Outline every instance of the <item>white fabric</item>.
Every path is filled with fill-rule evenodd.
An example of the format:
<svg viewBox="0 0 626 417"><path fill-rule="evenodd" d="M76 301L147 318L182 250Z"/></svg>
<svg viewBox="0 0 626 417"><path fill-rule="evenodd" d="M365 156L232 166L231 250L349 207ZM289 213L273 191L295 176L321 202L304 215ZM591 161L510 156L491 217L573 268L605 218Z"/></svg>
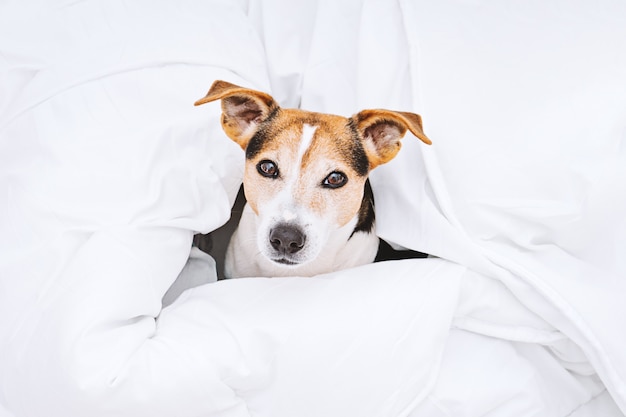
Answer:
<svg viewBox="0 0 626 417"><path fill-rule="evenodd" d="M430 9L427 18L417 8L412 11L416 39L420 39L415 55L418 62L420 99L425 119L431 122L431 134L441 138L442 146L436 150L442 179L450 197L448 211L489 260L506 270L491 272L508 286L523 303L574 341L583 351L622 409L626 408L626 355L626 334L622 320L626 313L623 297L626 292L626 272L622 255L626 248L626 126L626 55L618 51L624 50L626 8L622 2L605 2L576 6L563 2L540 8L505 3L487 10L479 4L456 5L454 10L444 3ZM479 112L471 102L480 97Z"/></svg>
<svg viewBox="0 0 626 417"><path fill-rule="evenodd" d="M216 261L208 254L202 251L196 247L192 247L189 256L183 268L177 278L164 295L162 299L162 306L165 307L173 303L182 293L188 289L206 284L214 283L218 281Z"/></svg>
<svg viewBox="0 0 626 417"><path fill-rule="evenodd" d="M454 1L429 2L360 0L307 2L305 8L288 1L140 1L130 2L3 2L0 12L0 252L0 416L387 416L619 416L626 411L626 305L622 302L626 288L626 122L626 8L622 2L606 0L587 4ZM437 258L382 263L314 278L246 279L205 284L182 293L173 281L190 286L210 281L214 261L195 252L184 271L193 233L212 231L225 221L241 179L242 151L219 130L219 104L192 107L216 78L271 92L285 105L348 115L368 106L420 112L433 147L427 147L408 135L397 159L373 172L379 234L392 243L434 254Z"/></svg>

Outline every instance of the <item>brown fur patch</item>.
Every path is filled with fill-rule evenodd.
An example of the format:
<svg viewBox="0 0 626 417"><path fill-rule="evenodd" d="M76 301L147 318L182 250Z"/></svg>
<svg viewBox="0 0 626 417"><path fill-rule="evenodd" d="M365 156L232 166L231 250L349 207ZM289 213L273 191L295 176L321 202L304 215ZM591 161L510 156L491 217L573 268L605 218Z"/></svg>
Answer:
<svg viewBox="0 0 626 417"><path fill-rule="evenodd" d="M399 151L401 147L401 140L406 133L407 129L419 139L428 145L432 143L428 137L423 133L421 117L416 114L378 109L376 110L364 110L353 116L351 120L363 142L370 164L370 169L373 169L379 165L386 163L393 159Z"/></svg>
<svg viewBox="0 0 626 417"><path fill-rule="evenodd" d="M320 217L333 216L333 222L340 226L344 225L357 214L361 205L365 180L369 163L362 145L351 129L347 118L292 109L281 109L261 135L257 135L251 142L254 152L248 152L244 181L247 199L254 211L258 213L259 206L273 198L286 187L292 187L292 196L297 205L307 207L311 212ZM270 160L277 164L279 171L278 178L265 178L257 172L257 163L265 160ZM347 177L347 183L342 187L334 189L323 186L325 178L333 172L340 172ZM315 128L310 144L300 159L301 145L304 124Z"/></svg>

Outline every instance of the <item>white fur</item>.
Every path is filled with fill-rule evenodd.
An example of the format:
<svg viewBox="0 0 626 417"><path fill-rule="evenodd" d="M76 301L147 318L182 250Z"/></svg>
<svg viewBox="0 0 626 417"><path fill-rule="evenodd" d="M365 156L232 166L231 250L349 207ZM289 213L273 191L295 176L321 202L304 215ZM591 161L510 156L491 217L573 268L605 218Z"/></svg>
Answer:
<svg viewBox="0 0 626 417"><path fill-rule="evenodd" d="M284 221L289 222L296 219L297 218L297 214L287 209L283 211L282 217Z"/></svg>
<svg viewBox="0 0 626 417"><path fill-rule="evenodd" d="M316 129L317 131L317 126L312 126L307 124L303 124L302 135L299 148L298 157L298 161L301 162L304 155L311 145ZM298 163L297 166L299 167L301 165Z"/></svg>
<svg viewBox="0 0 626 417"><path fill-rule="evenodd" d="M239 225L230 241L226 255L225 266L225 275L230 278L245 277L252 277L311 276L370 263L374 260L378 247L378 238L373 230L369 233L361 232L355 233L350 237L357 221L356 217L347 224L330 235L324 246L324 255L317 257L314 261L295 266L289 266L276 263L270 260L260 252L257 244L258 224L258 218L249 205L245 205Z"/></svg>

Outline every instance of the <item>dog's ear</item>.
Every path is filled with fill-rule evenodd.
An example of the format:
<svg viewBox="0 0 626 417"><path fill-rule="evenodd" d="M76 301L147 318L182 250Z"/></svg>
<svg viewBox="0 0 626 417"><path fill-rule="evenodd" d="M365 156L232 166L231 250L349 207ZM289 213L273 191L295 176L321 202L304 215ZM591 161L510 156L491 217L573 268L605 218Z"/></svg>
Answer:
<svg viewBox="0 0 626 417"><path fill-rule="evenodd" d="M195 102L196 106L221 99L222 115L221 121L223 129L228 136L245 150L250 140L254 135L258 129L260 125L278 106L270 95L265 93L241 87L224 81L219 80L214 82L205 97Z"/></svg>
<svg viewBox="0 0 626 417"><path fill-rule="evenodd" d="M421 117L417 114L405 112L398 112L386 110L364 110L351 117L352 122L356 128L362 140L370 165L370 170L393 159L401 148L401 144L400 140L405 136L407 129L423 142L430 145L432 143L428 137L423 133Z"/></svg>

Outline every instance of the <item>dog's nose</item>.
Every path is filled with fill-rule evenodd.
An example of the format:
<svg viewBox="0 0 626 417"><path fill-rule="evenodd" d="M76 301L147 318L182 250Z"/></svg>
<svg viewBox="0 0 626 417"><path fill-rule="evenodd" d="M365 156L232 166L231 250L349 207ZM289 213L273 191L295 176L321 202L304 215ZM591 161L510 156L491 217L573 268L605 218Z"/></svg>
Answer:
<svg viewBox="0 0 626 417"><path fill-rule="evenodd" d="M269 239L272 247L276 250L282 253L288 253L292 254L298 252L304 247L305 241L305 234L297 227L289 225L279 225L271 230Z"/></svg>

